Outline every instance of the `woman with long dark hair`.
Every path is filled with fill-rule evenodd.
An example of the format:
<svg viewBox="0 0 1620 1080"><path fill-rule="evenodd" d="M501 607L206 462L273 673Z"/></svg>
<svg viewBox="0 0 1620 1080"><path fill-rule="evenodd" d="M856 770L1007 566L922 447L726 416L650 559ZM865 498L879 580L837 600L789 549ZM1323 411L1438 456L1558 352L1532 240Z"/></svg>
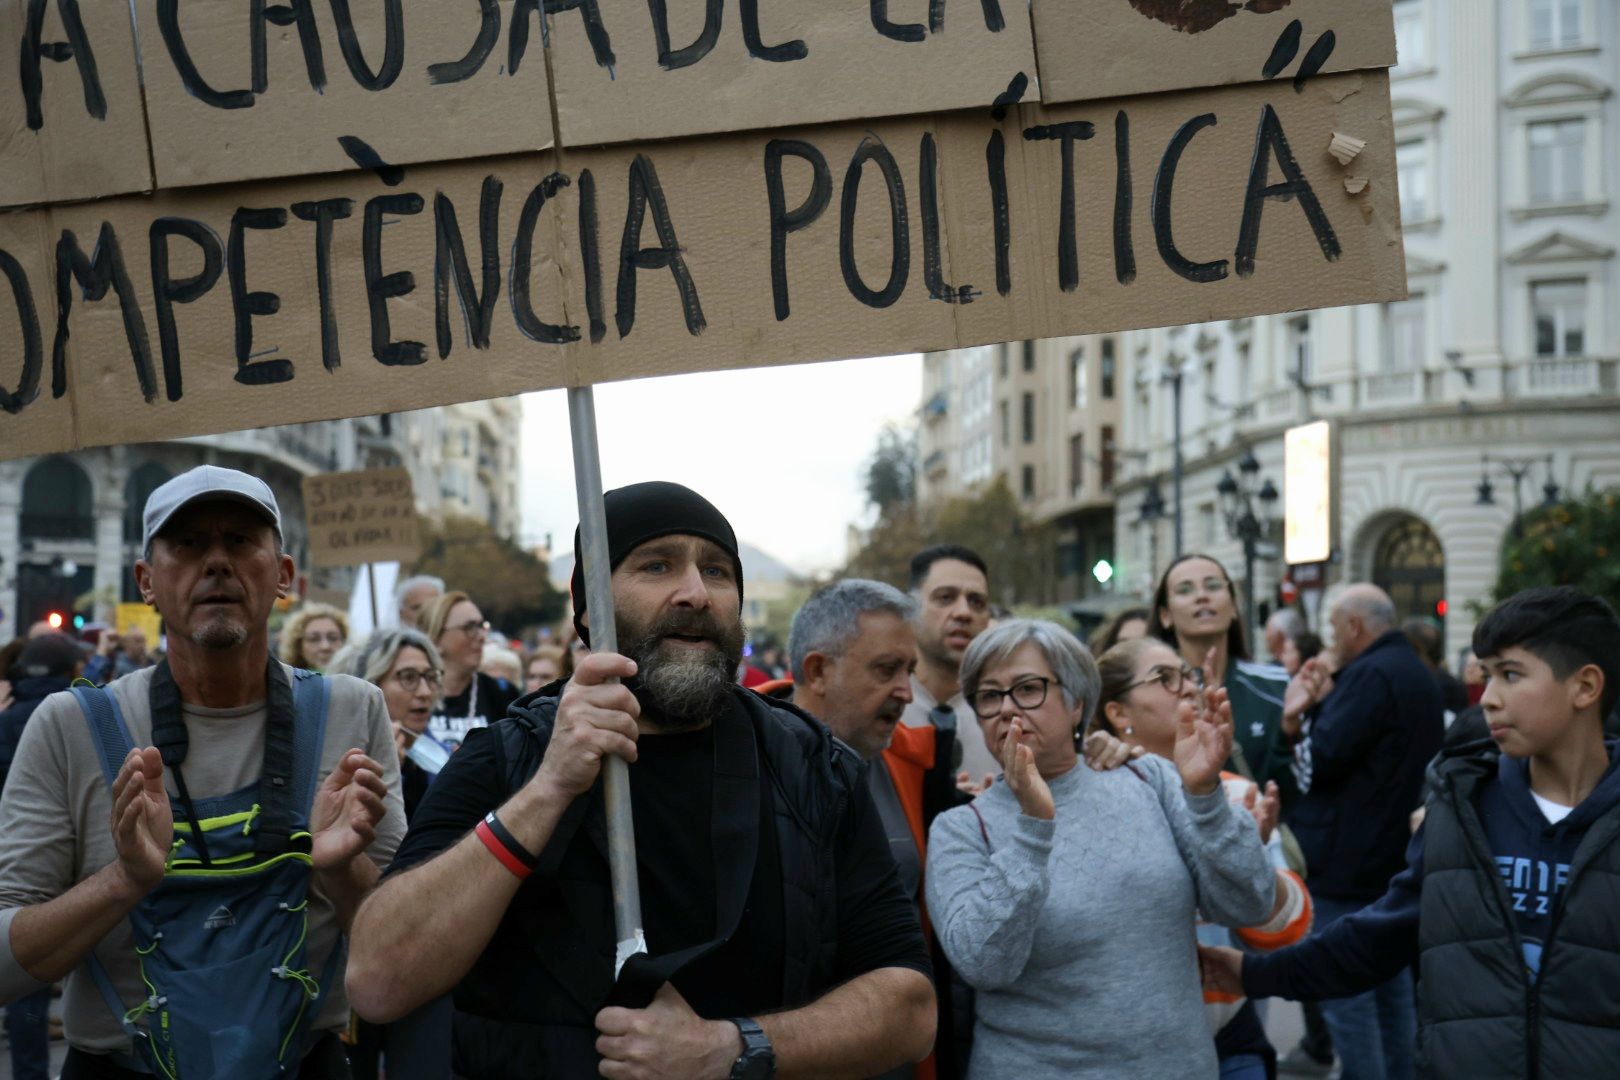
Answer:
<svg viewBox="0 0 1620 1080"><path fill-rule="evenodd" d="M1177 651L1186 664L1201 673L1208 684L1225 687L1232 707L1235 735L1232 757L1227 768L1264 786L1269 780L1277 782L1285 809L1298 793L1292 770L1293 748L1281 732L1282 703L1289 679L1280 667L1250 661L1235 585L1222 563L1206 554L1188 554L1173 562L1164 573L1154 594L1152 633Z"/></svg>

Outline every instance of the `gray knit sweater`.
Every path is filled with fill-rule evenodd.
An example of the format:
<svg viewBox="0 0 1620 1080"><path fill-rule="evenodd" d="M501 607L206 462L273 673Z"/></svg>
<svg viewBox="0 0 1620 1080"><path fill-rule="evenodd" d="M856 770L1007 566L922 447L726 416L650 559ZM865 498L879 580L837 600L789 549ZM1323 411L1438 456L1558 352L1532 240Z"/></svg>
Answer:
<svg viewBox="0 0 1620 1080"><path fill-rule="evenodd" d="M1050 781L1056 807L1055 822L1026 817L1005 783L997 783L974 802L938 816L929 835L926 889L930 918L949 960L977 993L977 1017L969 1076L974 1080L1092 1077L1151 1080L1216 1077L1218 1064L1203 1012L1194 938L1194 911L1225 926L1262 923L1274 902L1275 876L1251 817L1217 792L1205 797L1189 796L1170 762L1149 756L1113 772L1098 773L1082 765ZM983 815L989 850L974 808Z"/></svg>

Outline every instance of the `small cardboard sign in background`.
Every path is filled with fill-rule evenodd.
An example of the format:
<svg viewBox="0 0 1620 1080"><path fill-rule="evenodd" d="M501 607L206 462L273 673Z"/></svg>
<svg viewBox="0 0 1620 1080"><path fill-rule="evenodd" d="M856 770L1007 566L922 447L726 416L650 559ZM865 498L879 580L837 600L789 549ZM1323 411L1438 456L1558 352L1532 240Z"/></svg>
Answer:
<svg viewBox="0 0 1620 1080"><path fill-rule="evenodd" d="M18 206L150 190L152 181L128 0L81 0L75 7L52 0L9 0L0 6L0 195L0 206Z"/></svg>
<svg viewBox="0 0 1620 1080"><path fill-rule="evenodd" d="M1054 103L1227 85L1274 79L1286 82L1297 76L1391 67L1397 62L1390 0L1033 0L1032 6L1043 102Z"/></svg>
<svg viewBox="0 0 1620 1080"><path fill-rule="evenodd" d="M145 635L148 650L156 650L160 643L162 620L158 612L152 607L143 603L118 603L115 609L114 625L120 635L127 635L133 629L140 629Z"/></svg>
<svg viewBox="0 0 1620 1080"><path fill-rule="evenodd" d="M372 562L413 561L419 553L418 522L410 474L406 469L396 468L306 476L302 485L309 536L309 563L313 566L351 566Z"/></svg>
<svg viewBox="0 0 1620 1080"><path fill-rule="evenodd" d="M955 110L992 104L1019 73L1033 84L1035 57L1026 0L982 0L944 4L927 0L744 0L601 0L551 16L551 42L560 134L564 146L582 146Z"/></svg>
<svg viewBox="0 0 1620 1080"><path fill-rule="evenodd" d="M135 0L157 180L161 188L358 169L375 160L390 166L538 150L552 145L551 111L542 36L533 4L456 2L332 3L301 0L264 10L309 12L286 26L252 20L261 5L210 0L180 4L175 0ZM255 93L253 58L258 34L263 42L262 89ZM323 90L315 90L312 70L323 76ZM340 34L337 11L347 15Z"/></svg>

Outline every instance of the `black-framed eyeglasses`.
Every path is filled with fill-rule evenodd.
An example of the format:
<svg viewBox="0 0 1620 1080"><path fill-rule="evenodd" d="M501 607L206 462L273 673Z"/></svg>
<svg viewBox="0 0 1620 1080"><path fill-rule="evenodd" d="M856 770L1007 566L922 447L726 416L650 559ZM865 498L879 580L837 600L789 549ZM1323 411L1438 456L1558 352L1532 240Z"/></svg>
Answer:
<svg viewBox="0 0 1620 1080"><path fill-rule="evenodd" d="M422 683L426 682L431 689L437 690L440 684L442 676L439 671L432 669L419 670L410 668L404 668L395 672L394 677L405 690L415 692Z"/></svg>
<svg viewBox="0 0 1620 1080"><path fill-rule="evenodd" d="M975 691L971 699L971 705L976 715L983 719L989 719L1001 712L1003 700L1010 696L1016 706L1021 709L1032 710L1040 707L1045 702L1049 686L1056 680L1037 676L1022 680L1005 690L985 688Z"/></svg>
<svg viewBox="0 0 1620 1080"><path fill-rule="evenodd" d="M1189 679L1195 688L1202 688L1202 672L1184 663L1179 668L1166 665L1155 665L1147 676L1127 685L1122 692L1127 692L1138 687L1159 681L1172 694L1179 694Z"/></svg>

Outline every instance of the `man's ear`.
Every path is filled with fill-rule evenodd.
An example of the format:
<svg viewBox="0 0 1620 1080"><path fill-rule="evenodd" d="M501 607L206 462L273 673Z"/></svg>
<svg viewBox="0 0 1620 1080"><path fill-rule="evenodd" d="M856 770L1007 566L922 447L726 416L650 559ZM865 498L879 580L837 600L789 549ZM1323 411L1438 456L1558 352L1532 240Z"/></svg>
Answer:
<svg viewBox="0 0 1620 1080"><path fill-rule="evenodd" d="M278 565L278 573L277 594L278 598L284 598L290 596L296 577L296 568L292 557L284 553L279 556Z"/></svg>
<svg viewBox="0 0 1620 1080"><path fill-rule="evenodd" d="M813 651L806 655L802 663L803 681L805 689L818 695L825 696L829 671L834 658L824 653Z"/></svg>
<svg viewBox="0 0 1620 1080"><path fill-rule="evenodd" d="M1605 677L1601 668L1595 664L1587 664L1576 671L1565 681L1571 692L1571 704L1575 709L1580 710L1600 705L1605 688Z"/></svg>
<svg viewBox="0 0 1620 1080"><path fill-rule="evenodd" d="M139 559L134 566L134 574L138 592L143 602L149 606L155 607L156 598L152 587L151 566L143 559Z"/></svg>

